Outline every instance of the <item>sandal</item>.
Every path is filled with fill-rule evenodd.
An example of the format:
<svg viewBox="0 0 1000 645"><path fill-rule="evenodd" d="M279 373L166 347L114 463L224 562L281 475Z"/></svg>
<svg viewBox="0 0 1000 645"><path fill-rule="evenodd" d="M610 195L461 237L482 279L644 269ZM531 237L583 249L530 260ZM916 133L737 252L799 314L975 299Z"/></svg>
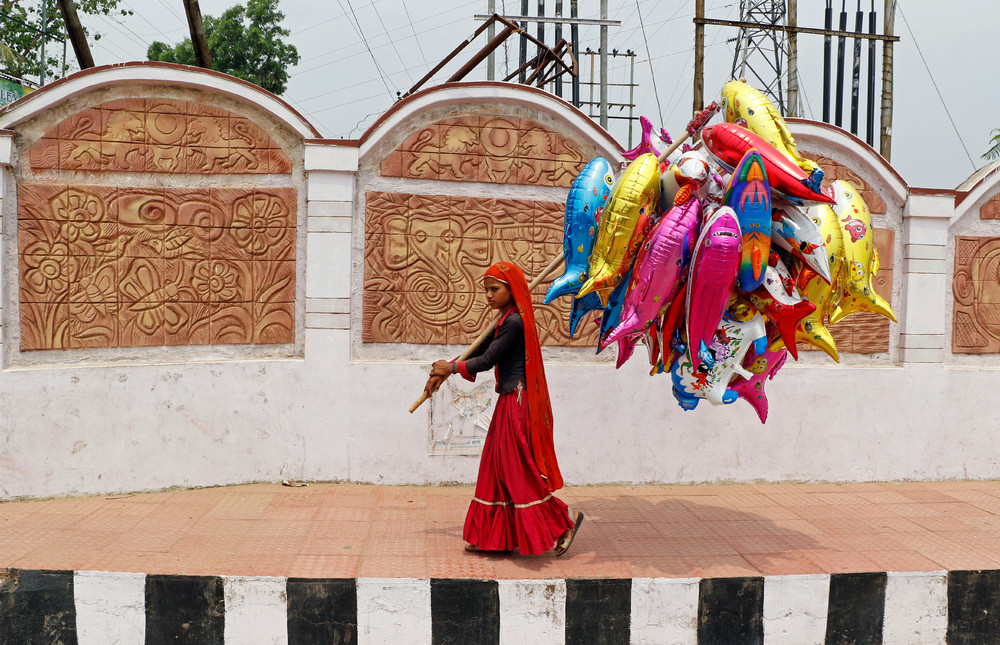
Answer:
<svg viewBox="0 0 1000 645"><path fill-rule="evenodd" d="M467 552L476 553L481 552L481 549L474 545L469 543L465 543L464 550Z"/></svg>
<svg viewBox="0 0 1000 645"><path fill-rule="evenodd" d="M554 548L554 554L558 557L563 555L570 547L580 526L584 520L584 516L583 512L577 511L573 527L568 537L561 537L557 542Z"/></svg>

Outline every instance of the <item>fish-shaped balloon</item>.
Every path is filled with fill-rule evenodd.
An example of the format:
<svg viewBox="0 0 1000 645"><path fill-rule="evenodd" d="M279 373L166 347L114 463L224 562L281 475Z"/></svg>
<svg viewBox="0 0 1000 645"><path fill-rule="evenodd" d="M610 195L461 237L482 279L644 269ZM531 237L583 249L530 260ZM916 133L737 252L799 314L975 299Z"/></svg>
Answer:
<svg viewBox="0 0 1000 645"><path fill-rule="evenodd" d="M692 371L699 368L701 360L699 356L711 341L722 318L735 284L740 258L740 227L735 213L730 207L721 207L703 224L690 265L685 306L687 314L686 336Z"/></svg>
<svg viewBox="0 0 1000 645"><path fill-rule="evenodd" d="M793 273L798 290L805 299L815 305L815 310L800 320L795 329L795 337L797 341L807 343L827 353L834 361L839 362L839 355L834 338L825 323L829 299L831 295L831 285L815 272L811 267L800 262ZM781 341L770 346L774 349L784 345Z"/></svg>
<svg viewBox="0 0 1000 645"><path fill-rule="evenodd" d="M746 128L731 123L718 123L706 127L702 132L702 138L708 151L723 165L729 169L735 168L749 150L756 149L763 159L771 189L780 193L789 198L810 202L827 203L834 203L834 197L821 187L823 172L818 169L808 174L800 168L785 154L777 150L761 137Z"/></svg>
<svg viewBox="0 0 1000 645"><path fill-rule="evenodd" d="M779 248L787 251L804 262L828 283L832 280L829 261L822 233L810 214L810 210L787 202L775 200L772 204L772 243ZM815 205L812 209L819 208Z"/></svg>
<svg viewBox="0 0 1000 645"><path fill-rule="evenodd" d="M627 160L632 161L642 154L651 153L657 156L669 147L673 142L671 138L665 129L660 128L659 133L654 132L652 123L646 116L640 116L641 137L638 145L634 148L623 153L622 156Z"/></svg>
<svg viewBox="0 0 1000 645"><path fill-rule="evenodd" d="M773 379L778 370L783 366L787 357L787 350L783 347L776 350L767 349L762 353L757 352L755 347L748 352L743 361L743 369L752 376L738 376L729 387L753 407L761 422L765 424L768 413L768 402L764 389L767 380Z"/></svg>
<svg viewBox="0 0 1000 645"><path fill-rule="evenodd" d="M587 278L590 257L597 229L614 182L614 176L610 162L602 157L596 157L589 162L578 175L571 186L567 197L564 222L564 252L565 272L550 285L543 302L547 305L562 295L575 295Z"/></svg>
<svg viewBox="0 0 1000 645"><path fill-rule="evenodd" d="M875 291L873 283L877 275L879 261L875 244L870 211L862 198L858 189L847 181L838 180L831 183L837 203L833 206L841 229L846 270L840 292L840 298L829 314L830 324L835 324L851 313L866 311L897 321L890 304Z"/></svg>
<svg viewBox="0 0 1000 645"><path fill-rule="evenodd" d="M608 334L620 323L623 304L629 282L631 278L631 268L626 276L626 280L613 289L610 293L601 318L598 347L597 352L598 354L602 351L610 344L606 340Z"/></svg>
<svg viewBox="0 0 1000 645"><path fill-rule="evenodd" d="M724 84L721 93L721 109L727 122L743 126L754 132L791 159L806 173L811 173L820 167L814 161L804 158L799 154L794 140L782 116L765 94L743 81L735 80Z"/></svg>
<svg viewBox="0 0 1000 645"><path fill-rule="evenodd" d="M700 200L704 198L709 190L713 179L709 157L702 150L690 150L680 155L675 163L669 165L665 171L661 173L661 180L660 211L665 211L674 205L676 196L682 187L688 187L696 198Z"/></svg>
<svg viewBox="0 0 1000 645"><path fill-rule="evenodd" d="M685 348L680 338L680 332L684 319L686 299L686 290L677 294L674 300L662 314L656 329L659 336L657 344L659 351L658 356L651 356L651 375L667 372L679 354L683 353Z"/></svg>
<svg viewBox="0 0 1000 645"><path fill-rule="evenodd" d="M701 205L697 199L691 198L685 203L672 208L656 223L644 242L636 258L624 301L620 323L607 336L608 343L626 336L641 334L674 299L681 290L687 277L687 270L697 238L701 215Z"/></svg>
<svg viewBox="0 0 1000 645"><path fill-rule="evenodd" d="M780 336L793 358L798 359L796 343L796 328L801 320L815 311L816 305L802 298L795 287L786 267L778 258L775 266L768 265L764 282L760 287L748 296L752 305L774 323ZM791 292L786 286L791 285Z"/></svg>
<svg viewBox="0 0 1000 645"><path fill-rule="evenodd" d="M737 279L737 286L741 291L750 292L759 287L764 278L764 271L770 255L772 214L771 209L771 197L766 174L761 156L756 150L751 150L746 153L733 173L723 202L733 209L739 222L742 235L740 264Z"/></svg>
<svg viewBox="0 0 1000 645"><path fill-rule="evenodd" d="M753 377L752 373L742 367L744 357L751 347L757 346L761 352L766 351L766 327L764 318L758 314L746 321L740 321L727 317L722 320L719 328L708 347L713 363L700 370L693 367L688 354L681 354L672 367L673 394L684 410L694 409L699 400L703 398L716 405L731 403L738 398L738 393L727 387L734 376Z"/></svg>
<svg viewBox="0 0 1000 645"><path fill-rule="evenodd" d="M576 331L585 314L591 311L602 311L604 307L596 293L592 293L582 298L573 300L569 320L569 334L572 339L575 335Z"/></svg>
<svg viewBox="0 0 1000 645"><path fill-rule="evenodd" d="M596 291L606 306L609 290L619 286L630 268L655 214L659 195L659 163L655 155L647 153L640 156L627 167L613 188L601 220L590 259L588 279L578 292L577 298Z"/></svg>

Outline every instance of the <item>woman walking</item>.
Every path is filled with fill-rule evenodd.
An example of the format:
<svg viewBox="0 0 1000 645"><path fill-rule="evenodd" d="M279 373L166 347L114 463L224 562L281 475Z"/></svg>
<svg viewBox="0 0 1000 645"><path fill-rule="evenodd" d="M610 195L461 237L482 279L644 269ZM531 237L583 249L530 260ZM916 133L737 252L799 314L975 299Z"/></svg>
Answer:
<svg viewBox="0 0 1000 645"><path fill-rule="evenodd" d="M530 293L522 271L511 263L501 262L490 267L483 278L488 306L501 314L493 332L466 361L435 361L424 390L430 397L450 375L456 373L473 382L477 373L495 368L498 398L484 446L475 491L465 522L464 537L467 551L511 551L516 548L520 554L538 554L553 548L557 556L564 554L571 544L584 516L552 495L563 483L554 452L551 409Z"/></svg>

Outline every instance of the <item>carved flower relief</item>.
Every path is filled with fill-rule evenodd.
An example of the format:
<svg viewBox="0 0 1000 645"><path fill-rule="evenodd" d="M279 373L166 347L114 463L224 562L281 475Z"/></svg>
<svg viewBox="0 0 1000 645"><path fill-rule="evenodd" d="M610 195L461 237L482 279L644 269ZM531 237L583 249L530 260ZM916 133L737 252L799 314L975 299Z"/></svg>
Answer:
<svg viewBox="0 0 1000 645"><path fill-rule="evenodd" d="M237 299L239 291L239 275L234 267L228 261L217 259L200 261L195 267L192 282L196 293L204 302L231 302Z"/></svg>
<svg viewBox="0 0 1000 645"><path fill-rule="evenodd" d="M95 195L73 190L66 190L54 197L51 203L54 214L61 223L60 232L63 239L71 243L81 241L94 244L101 236L100 222L104 219L104 207Z"/></svg>
<svg viewBox="0 0 1000 645"><path fill-rule="evenodd" d="M275 196L256 194L239 199L234 204L232 230L238 244L250 255L263 255L267 250L283 240L286 234L286 227L290 219L287 205Z"/></svg>
<svg viewBox="0 0 1000 645"><path fill-rule="evenodd" d="M36 294L59 293L67 290L68 282L65 267L69 253L67 244L63 242L51 242L47 240L39 240L26 248L22 257L26 269L24 273L24 286Z"/></svg>

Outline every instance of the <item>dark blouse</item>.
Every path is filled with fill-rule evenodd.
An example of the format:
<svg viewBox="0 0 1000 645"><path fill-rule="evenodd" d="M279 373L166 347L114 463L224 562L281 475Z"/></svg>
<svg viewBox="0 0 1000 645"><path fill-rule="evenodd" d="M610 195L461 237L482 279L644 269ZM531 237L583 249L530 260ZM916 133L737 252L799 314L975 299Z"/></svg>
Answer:
<svg viewBox="0 0 1000 645"><path fill-rule="evenodd" d="M477 347L467 360L456 364L456 371L468 380L474 381L476 373L496 367L497 373L497 381L496 392L503 394L514 392L519 384L526 384L525 369L525 348L523 319L515 309L504 316L492 334Z"/></svg>

